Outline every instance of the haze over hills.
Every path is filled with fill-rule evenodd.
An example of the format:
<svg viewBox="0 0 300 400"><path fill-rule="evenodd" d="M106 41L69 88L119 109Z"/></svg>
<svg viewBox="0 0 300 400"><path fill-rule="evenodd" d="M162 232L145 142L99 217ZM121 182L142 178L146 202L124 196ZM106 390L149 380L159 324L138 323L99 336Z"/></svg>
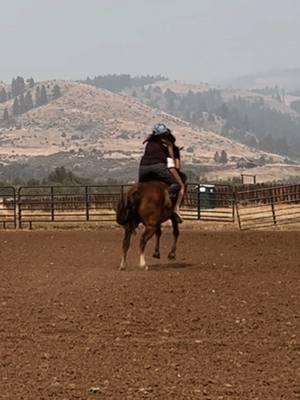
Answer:
<svg viewBox="0 0 300 400"><path fill-rule="evenodd" d="M282 88L276 85L255 88L250 90L216 85L211 85L206 83L195 85L177 81L159 81L140 88L125 88L124 93L135 97L149 106L154 107L188 121L194 126L200 128L206 128L217 132L226 137L247 145L269 152L291 157L295 159L300 159L300 92L295 91L288 93Z"/></svg>
<svg viewBox="0 0 300 400"><path fill-rule="evenodd" d="M137 161L141 157L143 149L142 143L155 122L162 121L169 125L178 138L178 144L184 146L182 153L184 163L190 168L200 168L204 165L211 169L221 170L214 161L215 154L224 151L227 157L227 166L220 168L236 169L236 161L240 158L256 160L262 157L274 163L283 163L284 157L238 143L230 138L218 134L208 127L198 128L192 123L141 102L138 98L93 87L89 84L70 81L45 81L26 88L35 102L37 87L44 86L49 94L57 84L60 88L61 96L53 101L50 97L46 104L31 109L19 115L12 117L14 102L12 98L0 103L0 120L6 108L10 116L10 122L0 126L0 161L2 165L0 169L0 179L20 177L28 180L31 176L41 180L55 167L63 165L82 176L103 178L112 177L122 179L135 179L137 171ZM188 90L189 86L165 80L151 85L167 90L172 85L182 92ZM196 92L208 90L209 84L197 85ZM4 87L9 91L9 84Z"/></svg>
<svg viewBox="0 0 300 400"><path fill-rule="evenodd" d="M241 89L252 89L263 88L267 86L272 87L277 86L284 89L288 92L292 92L300 89L300 68L296 68L292 69L281 69L270 71L262 72L264 73L243 76L229 80L223 84L230 86Z"/></svg>

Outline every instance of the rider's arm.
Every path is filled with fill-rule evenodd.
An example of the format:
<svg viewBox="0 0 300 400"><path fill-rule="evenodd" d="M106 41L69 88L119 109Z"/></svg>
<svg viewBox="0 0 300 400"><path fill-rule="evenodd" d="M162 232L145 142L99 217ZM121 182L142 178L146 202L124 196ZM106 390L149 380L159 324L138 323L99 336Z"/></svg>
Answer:
<svg viewBox="0 0 300 400"><path fill-rule="evenodd" d="M170 141L165 138L162 138L161 140L163 144L167 147L168 157L172 159L174 162L174 166L175 164L175 159L173 145Z"/></svg>
<svg viewBox="0 0 300 400"><path fill-rule="evenodd" d="M175 168L178 170L182 169L181 168L181 161L180 152L180 148L176 146L175 145L173 149L174 153L175 163Z"/></svg>

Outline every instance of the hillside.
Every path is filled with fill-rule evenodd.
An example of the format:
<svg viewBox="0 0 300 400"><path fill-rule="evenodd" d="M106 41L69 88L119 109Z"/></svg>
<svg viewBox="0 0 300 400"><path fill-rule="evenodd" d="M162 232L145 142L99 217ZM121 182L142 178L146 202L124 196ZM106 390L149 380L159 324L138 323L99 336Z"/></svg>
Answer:
<svg viewBox="0 0 300 400"><path fill-rule="evenodd" d="M89 171L93 172L93 165L101 166L106 162L107 164L102 173L119 165L118 177L124 166L135 163L141 156L143 149L142 142L151 130L154 123L161 121L169 125L178 138L178 144L184 146L183 153L183 159L186 164L213 164L214 154L223 150L227 153L229 160L233 161L240 157L256 159L264 155L268 158L272 157L274 161L282 161L281 157L268 154L235 142L206 129L195 129L187 122L145 105L136 99L123 95L95 88L86 84L69 81L50 81L41 83L50 90L55 84L59 84L62 93L62 97L43 106L35 108L17 117L15 124L9 127L3 127L0 131L1 159L4 166L13 163L26 163L42 169L45 173L52 168L58 165L67 164L70 168L77 167L79 173L86 173L86 165L89 164ZM0 104L0 116L6 107L11 112L13 100Z"/></svg>
<svg viewBox="0 0 300 400"><path fill-rule="evenodd" d="M267 71L263 73L239 77L231 80L226 83L232 86L238 88L246 89L263 88L267 86L272 87L276 85L283 88L287 91L294 91L300 89L300 68L296 68L292 69L286 69L270 71Z"/></svg>
<svg viewBox="0 0 300 400"><path fill-rule="evenodd" d="M126 89L126 94L135 97L147 105L158 109L190 122L194 127L207 129L217 132L223 136L243 144L265 151L278 154L300 160L300 100L296 92L292 95L277 86L260 88L250 90L227 87L219 87L207 84L192 85L176 81L162 81L143 87Z"/></svg>

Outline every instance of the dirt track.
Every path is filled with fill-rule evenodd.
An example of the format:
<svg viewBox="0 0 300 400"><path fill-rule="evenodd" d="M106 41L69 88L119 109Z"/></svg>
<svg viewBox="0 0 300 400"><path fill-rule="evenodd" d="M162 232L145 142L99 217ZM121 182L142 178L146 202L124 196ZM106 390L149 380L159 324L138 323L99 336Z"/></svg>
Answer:
<svg viewBox="0 0 300 400"><path fill-rule="evenodd" d="M216 399L271 400L300 398L300 232L205 232L183 231L178 250L178 261L170 265L164 257L160 264L150 259L151 271L143 272L132 266L137 263L136 240L129 257L131 267L127 273L115 270L120 258L121 230L100 230L98 231L0 232L0 316L0 398L13 400L72 399L88 400L109 399ZM171 237L168 231L162 238L162 254L166 256Z"/></svg>

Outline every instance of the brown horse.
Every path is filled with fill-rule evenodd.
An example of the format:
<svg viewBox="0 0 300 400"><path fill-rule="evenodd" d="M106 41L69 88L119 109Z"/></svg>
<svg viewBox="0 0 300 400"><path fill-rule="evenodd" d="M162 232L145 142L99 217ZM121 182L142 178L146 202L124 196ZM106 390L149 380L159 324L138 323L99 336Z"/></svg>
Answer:
<svg viewBox="0 0 300 400"><path fill-rule="evenodd" d="M119 270L126 270L126 260L132 234L134 233L139 223L143 224L145 228L140 240L140 267L147 270L148 268L145 259L145 248L147 243L155 233L156 236L156 245L153 257L160 258L160 246L161 224L170 219L173 227L173 234L174 238L172 247L168 255L169 260L176 260L176 245L179 234L178 223L176 217L173 213L173 205L169 195L168 187L165 183L157 181L148 182L135 184L127 193L123 195L118 205L117 214L117 222L124 227L125 231L123 242L123 254Z"/></svg>

